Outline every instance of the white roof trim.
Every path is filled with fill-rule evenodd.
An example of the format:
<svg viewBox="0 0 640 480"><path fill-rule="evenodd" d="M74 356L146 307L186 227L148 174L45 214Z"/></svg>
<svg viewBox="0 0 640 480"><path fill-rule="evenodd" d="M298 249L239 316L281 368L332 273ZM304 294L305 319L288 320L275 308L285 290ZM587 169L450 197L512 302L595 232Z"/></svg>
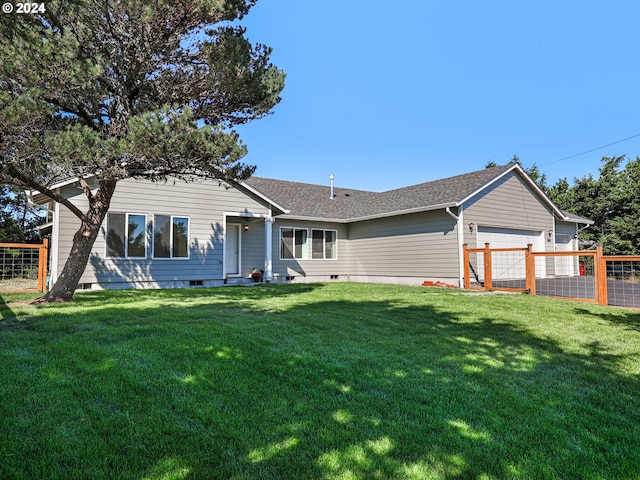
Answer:
<svg viewBox="0 0 640 480"><path fill-rule="evenodd" d="M580 216L571 214L567 212L568 213L564 215L564 218L559 219L559 220L571 223L574 223L586 225L593 225L595 222L592 220L581 217Z"/></svg>
<svg viewBox="0 0 640 480"><path fill-rule="evenodd" d="M52 229L53 225L53 222L47 222L47 223L40 225L39 224L36 228L39 230L42 230L51 227Z"/></svg>
<svg viewBox="0 0 640 480"><path fill-rule="evenodd" d="M441 204L422 207L416 207L409 209L402 210L398 210L376 214L360 217L356 217L347 219L347 223L369 220L383 218L422 212L438 210L443 209L450 207L459 206L454 203L444 203L446 204Z"/></svg>
<svg viewBox="0 0 640 480"><path fill-rule="evenodd" d="M250 186L244 182L239 182L237 183L253 194L280 210L286 214L291 211L282 206L257 190Z"/></svg>
<svg viewBox="0 0 640 480"><path fill-rule="evenodd" d="M438 210L456 206L457 205L451 203L425 207L419 207L403 210L386 212L359 217L351 217L344 219L340 219L324 217L313 217L298 215L286 215L278 216L277 218L282 219L319 222L344 224L377 219L422 212Z"/></svg>
<svg viewBox="0 0 640 480"><path fill-rule="evenodd" d="M321 223L330 223L345 224L350 223L351 220L347 219L341 219L321 217L312 217L297 215L292 215L284 214L273 217L278 220L276 221L286 220L309 221Z"/></svg>

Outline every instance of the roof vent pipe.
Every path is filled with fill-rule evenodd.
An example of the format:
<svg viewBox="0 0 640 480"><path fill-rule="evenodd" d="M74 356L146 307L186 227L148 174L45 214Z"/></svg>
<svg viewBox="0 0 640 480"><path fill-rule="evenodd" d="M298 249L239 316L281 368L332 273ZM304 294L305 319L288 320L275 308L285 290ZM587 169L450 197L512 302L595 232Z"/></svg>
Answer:
<svg viewBox="0 0 640 480"><path fill-rule="evenodd" d="M333 174L330 174L329 178L330 180L330 198L333 200L335 198L334 187L334 180L335 178Z"/></svg>

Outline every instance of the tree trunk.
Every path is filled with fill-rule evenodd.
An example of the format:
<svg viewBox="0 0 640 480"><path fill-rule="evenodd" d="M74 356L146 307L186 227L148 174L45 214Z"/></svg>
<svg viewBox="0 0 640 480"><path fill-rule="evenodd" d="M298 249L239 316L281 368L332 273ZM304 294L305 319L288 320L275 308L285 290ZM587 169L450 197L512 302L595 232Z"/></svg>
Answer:
<svg viewBox="0 0 640 480"><path fill-rule="evenodd" d="M109 207L111 199L115 190L116 180L112 181L101 181L97 193L89 198L89 209L83 216L79 230L74 235L71 250L61 273L50 291L33 302L38 304L47 303L72 301L74 293L88 262L91 251Z"/></svg>

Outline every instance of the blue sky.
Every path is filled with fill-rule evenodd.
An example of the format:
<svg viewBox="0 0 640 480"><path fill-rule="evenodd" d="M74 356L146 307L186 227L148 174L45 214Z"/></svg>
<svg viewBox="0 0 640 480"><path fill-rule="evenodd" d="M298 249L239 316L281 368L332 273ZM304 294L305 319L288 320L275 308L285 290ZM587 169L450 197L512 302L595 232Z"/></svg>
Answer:
<svg viewBox="0 0 640 480"><path fill-rule="evenodd" d="M601 157L626 154L634 158L640 154L639 85L640 36L637 29L640 7L638 0L487 0L406 0L402 3L378 0L260 0L243 22L250 40L274 47L272 61L288 74L281 101L272 115L237 129L250 151L244 161L258 166L257 176L324 184L333 172L337 186L381 191L482 169L489 161L504 165L516 154L527 168L536 163L551 184L563 177L570 179L598 173ZM634 136L636 137L583 155L578 154Z"/></svg>

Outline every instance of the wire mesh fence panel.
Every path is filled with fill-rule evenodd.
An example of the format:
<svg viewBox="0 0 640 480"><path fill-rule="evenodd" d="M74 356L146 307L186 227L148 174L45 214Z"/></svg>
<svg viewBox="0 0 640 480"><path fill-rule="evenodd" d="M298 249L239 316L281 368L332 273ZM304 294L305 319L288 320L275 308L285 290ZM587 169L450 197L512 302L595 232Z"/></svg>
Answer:
<svg viewBox="0 0 640 480"><path fill-rule="evenodd" d="M555 252L553 253L534 253L535 261L535 291L536 295L576 299L597 302L597 291L593 252L583 256L576 252Z"/></svg>
<svg viewBox="0 0 640 480"><path fill-rule="evenodd" d="M43 270L40 264L42 257L39 245L27 246L22 246L16 245L6 246L0 245L0 290L5 291L14 291L31 290L36 291L40 289L41 281L40 277Z"/></svg>
<svg viewBox="0 0 640 480"><path fill-rule="evenodd" d="M640 257L631 257L624 259L615 256L614 259L605 258L606 268L606 276L607 298L609 305L616 306L636 308L640 308Z"/></svg>
<svg viewBox="0 0 640 480"><path fill-rule="evenodd" d="M492 280L491 284L493 289L505 289L526 290L526 275L527 271L526 254L526 249L494 249L491 253L491 268Z"/></svg>

